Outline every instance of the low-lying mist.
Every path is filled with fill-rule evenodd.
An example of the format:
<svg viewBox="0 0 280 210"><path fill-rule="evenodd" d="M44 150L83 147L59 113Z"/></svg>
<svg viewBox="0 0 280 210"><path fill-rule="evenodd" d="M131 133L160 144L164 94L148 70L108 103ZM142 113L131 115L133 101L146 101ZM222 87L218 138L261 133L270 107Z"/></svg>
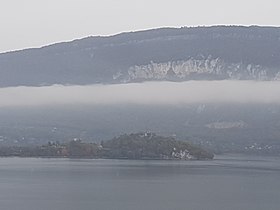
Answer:
<svg viewBox="0 0 280 210"><path fill-rule="evenodd" d="M280 81L226 81L199 81L177 82L155 82L137 83L123 84L101 85L73 86L64 86L60 85L37 87L18 87L0 88L0 107L27 106L65 105L106 105L129 104L162 105L174 105L200 103L273 103L280 104Z"/></svg>

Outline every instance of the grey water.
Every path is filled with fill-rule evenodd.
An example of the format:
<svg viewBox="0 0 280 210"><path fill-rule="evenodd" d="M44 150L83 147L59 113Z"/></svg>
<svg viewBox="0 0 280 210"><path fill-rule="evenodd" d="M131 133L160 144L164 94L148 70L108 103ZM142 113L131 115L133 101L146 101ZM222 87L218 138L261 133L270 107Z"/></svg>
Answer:
<svg viewBox="0 0 280 210"><path fill-rule="evenodd" d="M212 161L158 161L148 160L144 161L130 160L101 160L79 159L51 159L29 158L0 158L0 210L129 210L258 210L279 210L280 202L280 159L273 157L253 157L232 155L230 156L218 156Z"/></svg>

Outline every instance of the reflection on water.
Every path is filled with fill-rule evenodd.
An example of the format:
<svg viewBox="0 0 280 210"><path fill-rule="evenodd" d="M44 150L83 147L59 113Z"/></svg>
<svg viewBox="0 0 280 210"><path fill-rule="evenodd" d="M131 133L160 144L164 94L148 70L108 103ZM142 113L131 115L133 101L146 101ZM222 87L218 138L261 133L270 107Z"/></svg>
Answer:
<svg viewBox="0 0 280 210"><path fill-rule="evenodd" d="M4 158L0 159L0 196L1 210L48 210L52 209L61 210L90 210L94 209L103 210L174 210L178 209L199 210L262 210L266 209L273 210L279 210L280 186L280 158L269 158L238 156L219 156L213 161L138 161L124 160L86 160L66 159Z"/></svg>

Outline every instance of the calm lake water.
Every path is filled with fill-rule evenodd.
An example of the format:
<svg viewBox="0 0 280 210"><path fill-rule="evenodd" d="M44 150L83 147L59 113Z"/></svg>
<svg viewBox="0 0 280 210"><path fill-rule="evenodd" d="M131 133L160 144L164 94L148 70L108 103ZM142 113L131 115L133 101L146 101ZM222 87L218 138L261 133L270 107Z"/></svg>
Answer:
<svg viewBox="0 0 280 210"><path fill-rule="evenodd" d="M212 161L142 161L120 160L86 160L66 159L0 158L0 210L6 210L135 210L265 210L280 210L280 158L234 156L218 156Z"/></svg>

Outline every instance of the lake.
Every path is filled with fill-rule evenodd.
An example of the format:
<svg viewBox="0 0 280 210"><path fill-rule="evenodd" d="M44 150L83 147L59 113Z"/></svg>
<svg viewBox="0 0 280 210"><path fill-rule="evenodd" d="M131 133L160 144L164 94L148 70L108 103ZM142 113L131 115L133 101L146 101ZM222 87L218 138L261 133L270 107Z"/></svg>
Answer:
<svg viewBox="0 0 280 210"><path fill-rule="evenodd" d="M125 210L245 210L279 210L280 202L280 158L231 155L229 156L218 156L212 161L180 161L126 160L100 160L78 159L51 159L29 158L0 158L0 210Z"/></svg>

